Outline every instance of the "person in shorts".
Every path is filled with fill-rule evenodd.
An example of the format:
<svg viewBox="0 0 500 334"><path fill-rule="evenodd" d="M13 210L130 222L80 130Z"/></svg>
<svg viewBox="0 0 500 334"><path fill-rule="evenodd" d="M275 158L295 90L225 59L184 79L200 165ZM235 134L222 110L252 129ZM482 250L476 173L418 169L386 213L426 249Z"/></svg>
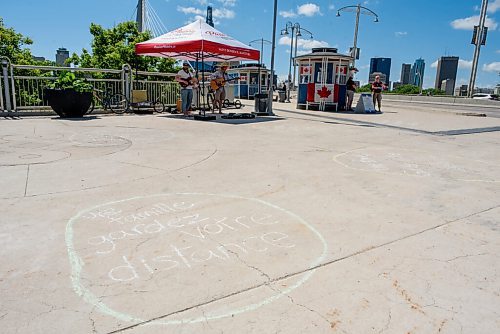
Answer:
<svg viewBox="0 0 500 334"><path fill-rule="evenodd" d="M372 91L374 108L376 107L376 101L378 104L378 108L380 113L381 111L382 91L386 88L385 84L380 81L380 76L377 75L374 82L372 83L371 88Z"/></svg>
<svg viewBox="0 0 500 334"><path fill-rule="evenodd" d="M354 98L354 94L357 88L352 76L350 76L346 83L347 95L347 103L346 110L349 111L353 111L352 106Z"/></svg>
<svg viewBox="0 0 500 334"><path fill-rule="evenodd" d="M225 83L230 79L227 73L226 73L228 66L226 63L223 63L216 72L213 73L210 78L212 87L216 85L217 89L214 89L214 97L213 107L214 113L217 108L220 114L222 112L222 108L223 102L226 98Z"/></svg>

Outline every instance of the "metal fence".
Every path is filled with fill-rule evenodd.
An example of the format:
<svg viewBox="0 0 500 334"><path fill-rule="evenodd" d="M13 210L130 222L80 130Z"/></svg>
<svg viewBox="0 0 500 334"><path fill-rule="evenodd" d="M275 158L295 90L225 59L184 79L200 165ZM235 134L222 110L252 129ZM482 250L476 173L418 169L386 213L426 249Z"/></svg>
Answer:
<svg viewBox="0 0 500 334"><path fill-rule="evenodd" d="M31 112L50 111L44 92L45 87L57 80L60 73L69 71L73 72L79 77L85 78L94 88L98 90L124 94L130 100L133 89L147 90L148 99L153 100L161 99L167 105L175 105L179 96L180 88L177 82L173 80L175 74L133 71L129 65L124 65L121 70L101 69L22 65L11 64L7 58L2 58L1 62L0 77L0 110L7 112Z"/></svg>

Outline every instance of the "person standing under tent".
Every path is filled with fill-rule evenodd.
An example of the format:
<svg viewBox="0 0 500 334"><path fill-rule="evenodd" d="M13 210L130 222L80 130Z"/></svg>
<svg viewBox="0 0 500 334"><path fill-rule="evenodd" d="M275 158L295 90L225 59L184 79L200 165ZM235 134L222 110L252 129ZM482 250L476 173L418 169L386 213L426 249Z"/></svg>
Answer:
<svg viewBox="0 0 500 334"><path fill-rule="evenodd" d="M183 115L187 116L191 115L190 111L191 109L193 97L193 90L194 78L190 71L190 64L186 61L185 61L181 70L176 75L175 79L181 86L181 108Z"/></svg>
<svg viewBox="0 0 500 334"><path fill-rule="evenodd" d="M230 80L229 76L226 72L228 65L227 63L222 63L217 71L213 73L210 77L211 82L211 86L214 91L213 112L218 108L220 114L222 113L222 109L223 101L225 100L226 96L225 86L226 82Z"/></svg>

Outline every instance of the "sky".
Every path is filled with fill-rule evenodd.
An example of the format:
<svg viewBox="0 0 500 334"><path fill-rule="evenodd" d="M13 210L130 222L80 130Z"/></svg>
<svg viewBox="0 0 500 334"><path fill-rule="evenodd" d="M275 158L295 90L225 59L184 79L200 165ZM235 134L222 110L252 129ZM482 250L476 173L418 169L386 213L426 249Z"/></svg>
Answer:
<svg viewBox="0 0 500 334"><path fill-rule="evenodd" d="M298 54L308 53L312 47L337 47L340 53L346 53L353 44L355 21L355 13L342 11L339 18L336 11L342 7L360 4L378 14L379 22L375 24L373 16L361 15L360 19L357 45L361 50L356 66L359 70L355 78L363 83L368 82L370 58L376 57L392 58L391 81L399 81L402 63L413 63L418 58L424 58L426 65L424 80L424 88L434 87L437 61L441 56L456 56L460 57L457 85L469 83L474 47L471 43L472 27L479 22L481 0L299 0L278 0L277 41L275 68L279 78L286 78L289 70L290 52L290 37L279 35L287 23L299 23L302 28L312 33L312 40L307 32L298 41ZM65 47L71 52L81 52L82 48L90 49L91 39L89 28L91 23L96 23L108 28L120 22L135 19L136 0L87 0L83 1L67 0L2 0L0 16L4 19L4 24L33 39L34 43L30 48L34 55L54 60L56 48ZM219 30L246 44L259 39L272 40L273 0L147 0L168 31L178 28L200 17L205 17L207 5L212 5L215 27ZM500 83L500 0L489 0L487 23L489 27L487 44L481 48L476 87L493 87ZM270 68L270 45L264 45L263 62ZM260 50L262 45L258 42L251 45Z"/></svg>

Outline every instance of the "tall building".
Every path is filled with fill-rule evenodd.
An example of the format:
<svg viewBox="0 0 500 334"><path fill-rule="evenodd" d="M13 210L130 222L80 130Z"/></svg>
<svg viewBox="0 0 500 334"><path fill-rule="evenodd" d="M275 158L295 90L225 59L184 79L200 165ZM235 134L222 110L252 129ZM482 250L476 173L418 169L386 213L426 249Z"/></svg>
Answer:
<svg viewBox="0 0 500 334"><path fill-rule="evenodd" d="M380 77L380 81L385 84L389 86L390 87L385 73L379 72L374 72L370 74L369 79L369 83L371 83L375 81L375 77L378 76Z"/></svg>
<svg viewBox="0 0 500 334"><path fill-rule="evenodd" d="M402 85L406 85L410 83L411 73L411 64L402 64L401 77L400 82Z"/></svg>
<svg viewBox="0 0 500 334"><path fill-rule="evenodd" d="M382 73L384 74L386 79L385 83L388 85L390 84L391 61L391 58L381 58L375 57L377 58L371 58L370 65L370 70L369 74L371 75L373 73L377 72Z"/></svg>
<svg viewBox="0 0 500 334"><path fill-rule="evenodd" d="M59 48L56 52L56 65L59 66L64 66L69 67L69 64L66 64L65 60L69 58L69 51L65 48Z"/></svg>
<svg viewBox="0 0 500 334"><path fill-rule="evenodd" d="M456 78L458 66L459 57L445 56L446 57L441 57L438 61L437 71L436 75L435 88L437 89L441 89L443 81L448 80L452 80L452 82L447 85L452 87L451 92L453 92L455 87Z"/></svg>
<svg viewBox="0 0 500 334"><path fill-rule="evenodd" d="M423 81L425 70L425 63L424 59L420 58L415 61L415 62L411 69L411 71L410 84L414 85L418 87L422 87L423 85Z"/></svg>

